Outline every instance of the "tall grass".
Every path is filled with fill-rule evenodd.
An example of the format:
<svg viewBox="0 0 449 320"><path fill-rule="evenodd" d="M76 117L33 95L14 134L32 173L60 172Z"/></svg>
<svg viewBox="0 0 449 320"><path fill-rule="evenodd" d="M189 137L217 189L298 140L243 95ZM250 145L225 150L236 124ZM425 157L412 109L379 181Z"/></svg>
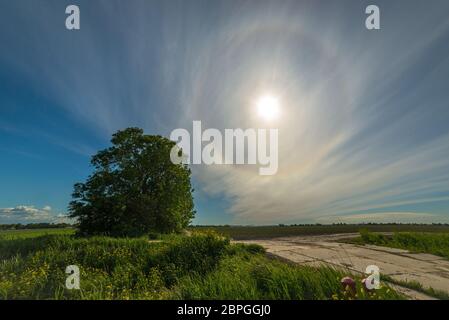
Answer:
<svg viewBox="0 0 449 320"><path fill-rule="evenodd" d="M235 255L229 256L222 260L218 268L205 276L191 275L184 278L175 289L174 297L178 299L257 299L280 300L321 300L334 299L338 300L355 299L403 299L404 297L387 287L371 292L365 291L362 286L361 279L357 278L358 285L355 294L350 293L342 288L340 282L341 278L348 275L342 271L325 266L317 267L297 266L270 259L260 254L246 253L242 250Z"/></svg>
<svg viewBox="0 0 449 320"><path fill-rule="evenodd" d="M146 238L131 239L127 238L118 239L105 237L77 238L72 235L48 235L32 238L0 239L0 298L5 299L189 299L360 299L382 298L387 300L402 297L385 287L374 294L368 294L362 290L355 295L350 295L340 286L340 279L346 274L326 267L317 268L294 266L266 258L263 249L258 246L230 245L229 240L211 232L195 232L190 236L169 236L160 241L150 241ZM81 290L68 290L65 286L66 277L65 270L68 265L76 265L80 268L81 278Z"/></svg>
<svg viewBox="0 0 449 320"><path fill-rule="evenodd" d="M0 230L0 240L10 239L20 239L38 237L45 235L70 235L75 234L76 229L72 228L48 228L46 229L29 229L7 230Z"/></svg>
<svg viewBox="0 0 449 320"><path fill-rule="evenodd" d="M201 226L191 227L191 230L199 230L210 229L226 235L235 240L262 239L267 239L279 237L296 236L323 235L326 234L349 233L357 233L362 227L372 232L430 232L449 233L449 224L441 225L433 224L429 225L421 224L337 224L335 225L307 225L285 226Z"/></svg>
<svg viewBox="0 0 449 320"><path fill-rule="evenodd" d="M405 249L413 252L434 254L449 259L449 234L443 233L415 233L405 232L395 233L390 236L372 233L365 230L366 231L361 231L361 240L363 243Z"/></svg>
<svg viewBox="0 0 449 320"><path fill-rule="evenodd" d="M82 238L78 239L70 236L53 235L30 239L0 240L0 294L2 298L79 299L119 299L162 298L167 297L167 288L176 283L177 279L187 274L202 274L214 268L223 255L228 244L228 240L211 234L199 234L192 237L180 237L169 242L151 243L146 239L117 239L104 237ZM81 290L69 290L65 288L65 268L69 265L78 265L81 273Z"/></svg>

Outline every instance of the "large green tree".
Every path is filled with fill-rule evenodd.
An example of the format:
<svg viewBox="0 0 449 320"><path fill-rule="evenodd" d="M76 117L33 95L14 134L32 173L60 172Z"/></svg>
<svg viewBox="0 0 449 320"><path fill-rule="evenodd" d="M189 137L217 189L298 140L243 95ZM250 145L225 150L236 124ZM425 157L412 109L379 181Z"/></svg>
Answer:
<svg viewBox="0 0 449 320"><path fill-rule="evenodd" d="M78 183L74 185L73 199L69 206L70 216L77 219L80 233L86 235L99 234L117 236L129 236L138 235L149 232L160 232L164 233L177 232L188 226L195 215L190 178L190 169L185 165L172 163L170 159L170 152L175 143L164 137L151 135L144 135L142 130L138 128L129 128L114 134L111 141L112 146L97 153L91 160L94 170L85 183Z"/></svg>

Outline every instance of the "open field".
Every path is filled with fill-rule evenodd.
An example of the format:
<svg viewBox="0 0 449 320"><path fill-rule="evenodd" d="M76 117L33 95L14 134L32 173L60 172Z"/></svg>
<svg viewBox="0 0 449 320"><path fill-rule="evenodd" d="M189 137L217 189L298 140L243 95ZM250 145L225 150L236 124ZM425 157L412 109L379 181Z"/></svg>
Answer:
<svg viewBox="0 0 449 320"><path fill-rule="evenodd" d="M394 233L389 235L372 233L370 232L361 232L361 236L350 240L352 243L359 244L366 244L403 249L418 253L427 253L443 257L449 260L449 234L441 233L427 233L405 232Z"/></svg>
<svg viewBox="0 0 449 320"><path fill-rule="evenodd" d="M0 239L7 239L26 238L30 238L42 236L47 235L70 235L75 233L75 228L66 228L56 229L50 228L48 229L34 229L12 230L0 230Z"/></svg>
<svg viewBox="0 0 449 320"><path fill-rule="evenodd" d="M341 225L312 225L290 226L202 226L192 227L193 230L200 229L198 230L210 229L230 237L236 240L263 239L268 239L280 237L317 235L350 233L356 233L363 229L373 232L430 232L449 233L449 225L430 225L408 224L387 224Z"/></svg>
<svg viewBox="0 0 449 320"><path fill-rule="evenodd" d="M352 233L357 233L362 230L374 232L417 232L440 233L449 233L449 225L430 225L408 224L382 224L372 225L366 224L362 225L358 224L352 225L312 225L290 226L196 226L188 228L193 231L198 230L212 230L218 233L236 240L263 239L270 239L280 237L335 234ZM49 228L47 229L32 229L10 230L0 230L0 237L4 236L17 237L34 237L42 235L57 234L71 234L75 233L75 229L71 228L64 228L56 229Z"/></svg>
<svg viewBox="0 0 449 320"><path fill-rule="evenodd" d="M353 295L341 287L340 279L349 273L326 266L298 266L285 263L266 257L262 248L254 245L230 244L229 240L210 232L196 232L190 236L172 236L156 242L143 238L132 239L99 237L87 238L76 238L72 235L64 234L37 236L33 233L19 233L7 234L0 241L0 298L5 299L400 299L404 297L386 286L373 293L364 292L358 276L358 291ZM69 265L77 265L80 269L80 290L70 290L65 287L66 274L64 269Z"/></svg>
<svg viewBox="0 0 449 320"><path fill-rule="evenodd" d="M12 230L0 231L0 298L91 299L281 299L346 299L338 280L349 274L359 274L359 280L368 264L378 265L388 282L415 289L410 293L399 287L394 287L409 297L424 299L430 296L447 299L449 284L449 262L442 257L448 258L449 227L436 225L333 225L327 226L218 227L192 227L193 237L174 235L157 237L157 241L148 241L152 238L117 239L104 237L84 238L73 237L75 230L70 228L60 229ZM65 267L70 264L79 264L83 281L82 291L65 290ZM244 246L230 243L225 239L216 236L214 232L221 232L240 242L259 246ZM403 297L390 290L387 294L386 288L379 296L386 299ZM362 232L362 236L350 231L362 229L385 231L389 234ZM428 233L389 233L396 230L426 230ZM270 255L282 259L278 261L265 256L260 246L264 247ZM363 292L357 298L372 299ZM292 281L301 285L291 285ZM421 296L417 291L427 294ZM431 256L430 253L443 257Z"/></svg>

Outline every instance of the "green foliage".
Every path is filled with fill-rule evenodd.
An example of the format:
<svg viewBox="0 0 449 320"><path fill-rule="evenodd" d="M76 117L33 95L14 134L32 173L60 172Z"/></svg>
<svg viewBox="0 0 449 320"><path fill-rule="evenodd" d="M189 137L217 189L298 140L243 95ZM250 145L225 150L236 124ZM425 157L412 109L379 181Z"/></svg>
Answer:
<svg viewBox="0 0 449 320"><path fill-rule="evenodd" d="M214 230L231 238L237 240L260 239L267 239L281 237L296 236L319 235L345 233L356 233L362 228L372 232L426 232L449 233L449 224L359 224L344 224L322 225L313 225L272 226L203 226L191 227L192 230L202 230L207 229Z"/></svg>
<svg viewBox="0 0 449 320"><path fill-rule="evenodd" d="M340 279L348 274L326 267L308 267L291 265L267 258L260 246L231 245L228 239L211 232L194 232L191 236L173 235L162 236L160 241L149 241L147 237L137 238L116 238L104 237L78 238L71 235L49 235L31 238L0 238L0 299L380 299L393 299L402 297L386 288L377 291L375 296L361 292L355 297L350 296L341 288ZM69 290L65 288L65 268L69 265L78 265L81 273L80 290Z"/></svg>
<svg viewBox="0 0 449 320"><path fill-rule="evenodd" d="M387 235L372 233L366 230L360 230L361 238L352 239L349 241L361 244L368 244L403 249L418 253L427 253L437 255L449 259L449 234L443 233L425 233L403 232L398 232L391 235ZM390 277L384 276L387 281L421 292L441 300L449 300L449 293L431 288L423 287L423 285L413 280L407 281L400 281Z"/></svg>
<svg viewBox="0 0 449 320"><path fill-rule="evenodd" d="M386 286L370 294L362 289L361 279L357 278L358 287L356 295L350 295L341 287L340 278L349 275L326 266L318 267L311 267L291 265L275 260L270 259L260 254L254 254L242 247L234 252L236 254L225 257L214 271L201 276L197 275L190 275L181 280L176 288L174 298L179 299L210 299L214 300L227 299L248 299L293 300L342 299L346 300L351 299L402 299L405 298Z"/></svg>
<svg viewBox="0 0 449 320"><path fill-rule="evenodd" d="M167 298L170 286L174 285L180 278L188 274L200 274L212 270L223 255L228 244L228 240L213 234L197 234L190 237L182 237L174 238L169 241L150 243L146 238L124 238L120 239L104 237L76 238L72 236L52 235L35 238L1 240L0 263L0 297L19 299L25 298L56 299L148 299ZM68 265L76 265L80 267L81 275L81 290L67 290L64 286L67 275L63 272Z"/></svg>
<svg viewBox="0 0 449 320"><path fill-rule="evenodd" d="M79 230L82 235L137 236L150 232L166 233L178 232L187 227L195 215L190 178L191 171L185 165L172 163L170 159L170 152L175 143L161 136L144 135L143 130L136 128L128 128L113 135L111 147L97 153L91 160L94 170L85 183L78 183L74 185L73 200L69 207L70 215L78 221Z"/></svg>
<svg viewBox="0 0 449 320"><path fill-rule="evenodd" d="M366 229L362 229L361 231L360 229L360 234L362 242L369 243L373 242L377 242L380 245L384 245L389 241L387 236L382 234L375 234L371 232Z"/></svg>
<svg viewBox="0 0 449 320"><path fill-rule="evenodd" d="M75 228L69 228L57 229L51 228L49 229L40 229L18 230L6 230L0 231L0 240L5 239L20 239L38 237L45 235L55 234L56 235L70 235L75 233Z"/></svg>
<svg viewBox="0 0 449 320"><path fill-rule="evenodd" d="M212 270L217 265L224 254L227 246L229 244L229 240L211 232L205 233L197 233L190 237L182 237L172 242L169 248L159 255L158 259L158 263L168 266L168 270L172 273L174 273L174 279L185 273L185 272L203 274Z"/></svg>
<svg viewBox="0 0 449 320"><path fill-rule="evenodd" d="M386 275L383 275L382 278L390 283L399 285L403 287L412 289L416 291L421 292L428 295L429 296L434 297L440 300L449 300L449 293L445 291L437 290L430 287L425 287L420 283L414 280L398 280Z"/></svg>
<svg viewBox="0 0 449 320"><path fill-rule="evenodd" d="M232 255L243 252L247 252L253 254L265 254L266 250L262 246L255 244L244 244L238 243L231 246L227 247L228 254Z"/></svg>
<svg viewBox="0 0 449 320"><path fill-rule="evenodd" d="M160 233L154 232L150 232L146 235L148 235L148 239L151 240L159 240L163 237L162 236Z"/></svg>
<svg viewBox="0 0 449 320"><path fill-rule="evenodd" d="M405 232L395 233L391 236L361 231L361 240L363 243L405 249L414 252L429 253L444 257L449 259L449 234L441 233L417 233Z"/></svg>

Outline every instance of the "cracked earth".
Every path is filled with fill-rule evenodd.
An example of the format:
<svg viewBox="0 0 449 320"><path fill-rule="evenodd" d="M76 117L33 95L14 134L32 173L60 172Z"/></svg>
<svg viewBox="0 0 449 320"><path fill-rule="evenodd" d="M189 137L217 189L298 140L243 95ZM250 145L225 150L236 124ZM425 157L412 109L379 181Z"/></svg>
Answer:
<svg viewBox="0 0 449 320"><path fill-rule="evenodd" d="M430 287L434 289L449 292L449 261L441 257L422 253L412 253L406 250L369 245L359 245L337 242L341 240L356 237L360 234L336 234L332 235L288 237L265 240L253 240L235 241L242 243L251 243L258 244L264 247L268 253L282 259L298 264L315 266L325 264L347 269L353 272L364 273L367 265L375 265L379 267L381 274L387 275L396 280L409 281L417 281L425 287ZM391 286L413 299L432 299L429 296L400 286L393 285Z"/></svg>

